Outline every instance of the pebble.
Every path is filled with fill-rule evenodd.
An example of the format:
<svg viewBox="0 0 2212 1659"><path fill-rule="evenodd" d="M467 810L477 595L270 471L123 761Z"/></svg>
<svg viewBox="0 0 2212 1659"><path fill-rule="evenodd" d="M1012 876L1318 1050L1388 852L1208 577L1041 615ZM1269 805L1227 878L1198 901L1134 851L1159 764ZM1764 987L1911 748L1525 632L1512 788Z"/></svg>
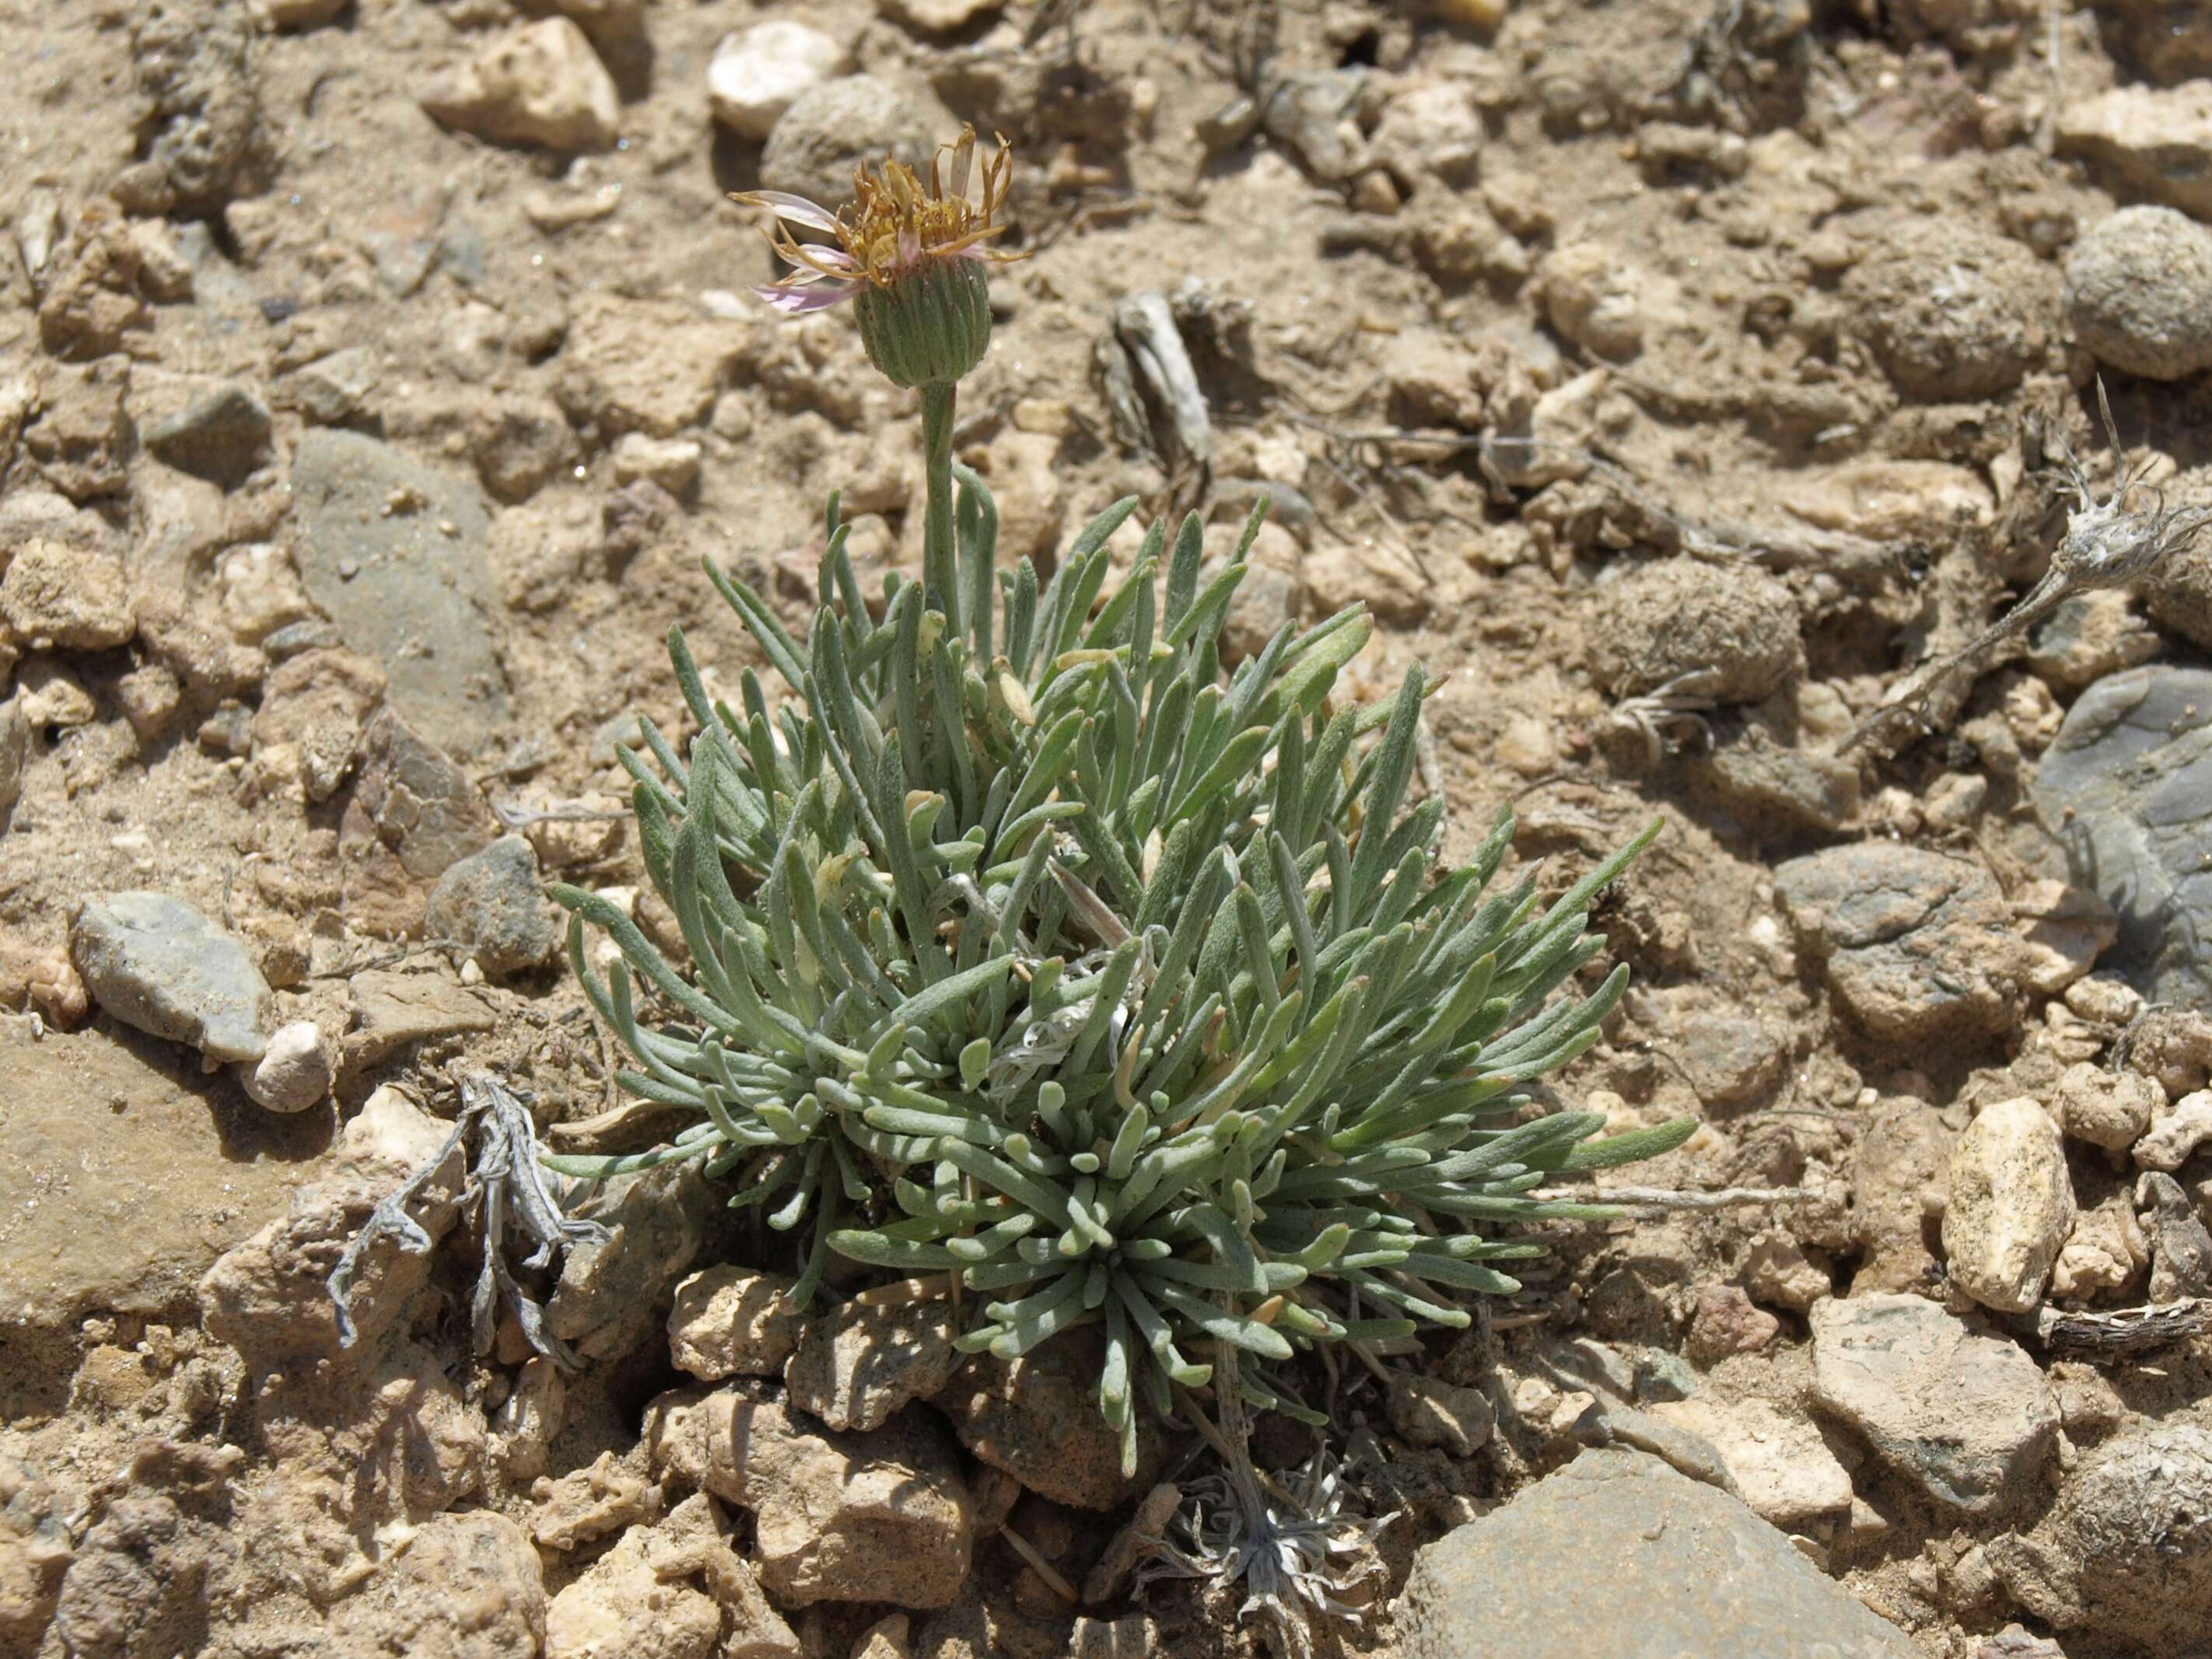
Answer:
<svg viewBox="0 0 2212 1659"><path fill-rule="evenodd" d="M469 777L447 755L428 743L387 707L372 719L360 737L359 780L353 801L384 844L392 848L407 875L420 882L432 882L455 863L491 842L497 824ZM331 672L338 673L342 665L331 664Z"/></svg>
<svg viewBox="0 0 2212 1659"><path fill-rule="evenodd" d="M1742 1269L1748 1294L1759 1302L1802 1313L1832 1291L1831 1276L1808 1259L1796 1240L1785 1232L1777 1230L1764 1233L1752 1242L1746 1253Z"/></svg>
<svg viewBox="0 0 2212 1659"><path fill-rule="evenodd" d="M2177 1100L2170 1112L2159 1115L2147 1133L2134 1144L2133 1155L2137 1166L2146 1170L2170 1172L2179 1170L2208 1139L2212 1139L2212 1091L2198 1091Z"/></svg>
<svg viewBox="0 0 2212 1659"><path fill-rule="evenodd" d="M2146 1004L2142 995L2123 980L2101 974L2080 980L2067 988L2063 999L2067 1008L2082 1018L2123 1029L2140 1016Z"/></svg>
<svg viewBox="0 0 2212 1659"><path fill-rule="evenodd" d="M129 642L137 629L123 561L102 548L85 548L53 538L33 536L19 545L0 579L0 636L27 649L102 650Z"/></svg>
<svg viewBox="0 0 2212 1659"><path fill-rule="evenodd" d="M1684 1355L1700 1367L1710 1367L1735 1355L1756 1352L1775 1339L1781 1323L1775 1316L1756 1306L1741 1288L1732 1285L1708 1286L1700 1295L1685 1340Z"/></svg>
<svg viewBox="0 0 2212 1659"><path fill-rule="evenodd" d="M688 438L656 438L634 431L619 439L612 449L613 472L618 483L625 484L641 479L647 479L680 499L689 495L698 482L703 449L698 440Z"/></svg>
<svg viewBox="0 0 2212 1659"><path fill-rule="evenodd" d="M781 18L729 33L719 43L706 74L708 98L715 119L739 137L756 142L766 141L779 119L799 96L837 74L848 61L846 51L834 38L802 22Z"/></svg>
<svg viewBox="0 0 2212 1659"><path fill-rule="evenodd" d="M890 84L866 74L825 80L799 94L775 124L763 150L760 172L762 187L793 193L831 208L849 198L854 170L863 164L877 168L887 155L925 173L939 137L926 112Z"/></svg>
<svg viewBox="0 0 2212 1659"><path fill-rule="evenodd" d="M1622 264L1618 249L1588 242L1569 244L1547 255L1537 266L1536 278L1545 315L1559 333L1598 359L1617 362L1635 358L1642 350L1648 330L1644 286L1636 271Z"/></svg>
<svg viewBox="0 0 2212 1659"><path fill-rule="evenodd" d="M567 17L556 16L509 30L483 41L471 55L433 77L418 99L428 113L447 126L502 143L539 145L561 152L609 149L617 137L620 109L616 86L581 28Z"/></svg>
<svg viewBox="0 0 2212 1659"><path fill-rule="evenodd" d="M1828 1580L1786 1537L1726 1492L1682 1474L1656 1456L1623 1447L1590 1449L1482 1518L1466 1522L1418 1553L1395 1613L1404 1659L1583 1659L1594 1653L1639 1656L1697 1654L1703 1659L1911 1659L1917 1649L1841 1586ZM1583 1577L1528 1571L1529 1562L1569 1559L1604 1563L1601 1595Z"/></svg>
<svg viewBox="0 0 2212 1659"><path fill-rule="evenodd" d="M117 892L87 902L72 922L71 957L94 1000L120 1022L164 1038L190 1043L216 1061L258 1061L268 1047L262 1028L268 1016L270 991L246 947L191 905L157 891Z"/></svg>
<svg viewBox="0 0 2212 1659"><path fill-rule="evenodd" d="M2158 1000L2193 1005L2212 992L2212 960L2202 942L2212 939L2212 868L2207 868L2202 850L2212 831L2212 671L2158 664L2100 679L2075 700L2030 784L2030 795L2046 828L2066 850L2077 881L2102 895L2118 914L2117 964L2128 971L2137 989Z"/></svg>
<svg viewBox="0 0 2212 1659"><path fill-rule="evenodd" d="M79 504L125 493L129 482L128 464L136 442L125 402L130 371L114 356L86 365L48 364L39 375L40 418L25 430L21 445L46 481L64 495Z"/></svg>
<svg viewBox="0 0 2212 1659"><path fill-rule="evenodd" d="M391 700L410 725L441 748L466 753L504 728L508 714L507 681L491 629L499 609L486 550L489 522L487 506L472 483L428 466L380 441L350 431L313 427L301 435L291 468L295 556L308 596L333 622L349 647L380 662L389 678Z"/></svg>
<svg viewBox="0 0 2212 1659"><path fill-rule="evenodd" d="M1478 1389L1455 1385L1437 1378L1411 1373L1395 1373L1388 1397L1388 1413L1393 1430L1413 1446L1442 1448L1455 1456L1468 1457L1489 1442L1494 1428L1496 1414L1487 1397Z"/></svg>
<svg viewBox="0 0 2212 1659"><path fill-rule="evenodd" d="M1837 835L1844 831L1858 814L1862 802L1862 780L1856 764L1814 749L1782 744L1759 726L1749 725L1696 760L1695 769L1719 804L1753 828L1784 835Z"/></svg>
<svg viewBox="0 0 2212 1659"><path fill-rule="evenodd" d="M561 950L562 926L538 873L538 853L523 836L501 836L483 849L448 866L429 895L429 932L465 946L474 963L494 979L544 966Z"/></svg>
<svg viewBox="0 0 2212 1659"><path fill-rule="evenodd" d="M279 1027L269 1038L267 1048L258 1064L242 1073L243 1085L249 1097L269 1111L290 1114L308 1110L328 1097L336 1073L332 1055L316 1024L310 1020L300 1020Z"/></svg>
<svg viewBox="0 0 2212 1659"><path fill-rule="evenodd" d="M1456 189L1472 183L1487 134L1468 87L1455 78L1416 84L1395 94L1385 106L1371 144L1374 155L1416 191L1423 174L1430 174Z"/></svg>
<svg viewBox="0 0 2212 1659"><path fill-rule="evenodd" d="M2074 1228L2075 1205L2059 1127L2039 1102L2022 1096L1984 1106L1954 1149L1948 1176L1948 1200L1941 1230L1952 1282L1983 1305L2007 1313L2030 1312L2040 1301L2051 1266Z"/></svg>
<svg viewBox="0 0 2212 1659"><path fill-rule="evenodd" d="M242 483L269 457L271 422L270 409L257 390L239 382L226 380L198 394L180 409L143 427L142 437L148 449L167 464L229 489Z"/></svg>
<svg viewBox="0 0 2212 1659"><path fill-rule="evenodd" d="M2131 1072L2112 1072L2093 1062L2081 1061L2069 1066L2057 1081L2050 1106L2067 1136L2116 1152L2125 1152L2141 1139L2151 1123L2154 1111L2164 1104L2164 1093L2152 1079Z"/></svg>
<svg viewBox="0 0 2212 1659"><path fill-rule="evenodd" d="M1850 1476L1813 1423L1802 1415L1787 1414L1766 1401L1753 1398L1729 1403L1693 1400L1656 1407L1651 1415L1700 1436L1717 1451L1742 1498L1760 1518L1784 1530L1830 1532L1848 1517L1854 1492Z"/></svg>
<svg viewBox="0 0 2212 1659"><path fill-rule="evenodd" d="M968 1575L973 1546L974 1501L963 1480L960 1454L933 1415L910 1408L872 1433L830 1432L778 1401L753 1400L727 1387L702 1397L690 1393L665 1394L647 1407L643 1437L661 1480L687 1481L755 1514L754 1559L763 1587L785 1607L802 1607L821 1602L877 1602L925 1610L951 1604Z"/></svg>
<svg viewBox="0 0 2212 1659"><path fill-rule="evenodd" d="M2212 81L2196 80L2170 88L2127 84L2091 97L2067 100L2057 118L2057 134L2060 152L2085 159L2096 181L2116 194L2142 198L2177 208L2199 219L2212 218Z"/></svg>
<svg viewBox="0 0 2212 1659"><path fill-rule="evenodd" d="M1824 1302L1812 1310L1814 1405L1854 1427L1881 1460L1938 1504L1972 1514L1988 1513L2028 1491L2056 1448L2059 1422L2057 1406L2034 1361L2010 1340L1976 1334L1932 1301L1908 1294L1874 1294Z"/></svg>
<svg viewBox="0 0 2212 1659"><path fill-rule="evenodd" d="M347 347L307 362L293 374L287 384L291 399L307 419L319 424L338 425L363 412L378 380L374 355L368 346Z"/></svg>

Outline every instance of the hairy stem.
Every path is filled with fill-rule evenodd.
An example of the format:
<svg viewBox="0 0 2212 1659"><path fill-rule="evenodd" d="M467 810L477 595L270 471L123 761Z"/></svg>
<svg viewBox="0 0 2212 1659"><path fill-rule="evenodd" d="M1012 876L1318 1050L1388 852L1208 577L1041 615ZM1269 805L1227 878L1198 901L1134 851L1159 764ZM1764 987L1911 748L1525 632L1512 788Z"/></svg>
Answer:
<svg viewBox="0 0 2212 1659"><path fill-rule="evenodd" d="M947 636L959 638L963 626L954 545L951 453L957 383L947 382L921 386L926 456L925 584L931 604L945 616Z"/></svg>

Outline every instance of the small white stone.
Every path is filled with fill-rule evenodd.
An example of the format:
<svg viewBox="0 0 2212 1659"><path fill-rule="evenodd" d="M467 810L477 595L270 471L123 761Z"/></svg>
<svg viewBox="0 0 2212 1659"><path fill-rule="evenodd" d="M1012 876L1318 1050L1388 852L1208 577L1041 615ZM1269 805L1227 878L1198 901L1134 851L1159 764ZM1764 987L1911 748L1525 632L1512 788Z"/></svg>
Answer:
<svg viewBox="0 0 2212 1659"><path fill-rule="evenodd" d="M243 1085L250 1097L270 1111L292 1115L312 1109L328 1097L334 1077L332 1058L319 1030L313 1021L301 1020L283 1025L270 1037L264 1054L249 1071L241 1067Z"/></svg>
<svg viewBox="0 0 2212 1659"><path fill-rule="evenodd" d="M567 17L551 17L487 39L467 58L432 76L420 91L419 101L427 112L443 125L502 143L538 144L560 152L611 149L619 131L620 106L616 86L581 29Z"/></svg>
<svg viewBox="0 0 2212 1659"><path fill-rule="evenodd" d="M848 60L845 49L823 32L795 21L778 20L727 34L719 45L708 70L708 93L714 118L740 137L764 142L777 120L802 93L842 72Z"/></svg>
<svg viewBox="0 0 2212 1659"><path fill-rule="evenodd" d="M624 434L614 446L612 453L616 479L620 484L647 478L679 498L688 493L698 479L702 459L702 446L697 441L685 438L659 439L635 432Z"/></svg>
<svg viewBox="0 0 2212 1659"><path fill-rule="evenodd" d="M2029 1311L2040 1301L2052 1265L2073 1230L2076 1209L2058 1126L2039 1102L2022 1097L1987 1105L1960 1139L1948 1168L1948 1201L1941 1231L1952 1279L1968 1296L1986 1306L2008 1314Z"/></svg>
<svg viewBox="0 0 2212 1659"><path fill-rule="evenodd" d="M453 1126L427 1113L399 1089L386 1084L373 1091L361 1110L345 1127L342 1138L349 1153L362 1158L383 1158L414 1170L433 1158L449 1137Z"/></svg>
<svg viewBox="0 0 2212 1659"><path fill-rule="evenodd" d="M2134 1161L2143 1169L2170 1172L2179 1170L2208 1139L2212 1139L2212 1091L2201 1091L2183 1097L2168 1114L2158 1119L2134 1146Z"/></svg>

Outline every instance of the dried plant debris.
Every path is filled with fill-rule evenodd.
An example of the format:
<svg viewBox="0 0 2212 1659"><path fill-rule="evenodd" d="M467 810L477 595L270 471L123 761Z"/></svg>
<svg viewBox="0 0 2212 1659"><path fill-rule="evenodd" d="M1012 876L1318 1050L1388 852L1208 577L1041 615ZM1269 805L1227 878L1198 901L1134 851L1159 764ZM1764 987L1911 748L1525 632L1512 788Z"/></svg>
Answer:
<svg viewBox="0 0 2212 1659"><path fill-rule="evenodd" d="M2165 1304L2106 1311L2063 1310L2045 1304L2038 1313L2035 1326L2037 1339L2053 1353L2077 1356L2099 1364L2109 1364L2175 1346L2212 1327L2212 1297L2193 1297Z"/></svg>
<svg viewBox="0 0 2212 1659"><path fill-rule="evenodd" d="M1847 753L1886 726L1904 722L1917 713L1941 686L2003 641L2025 633L2073 595L2088 591L2124 586L2147 574L2212 524L2212 504L2167 507L2162 492L2148 480L2160 458L2154 455L2129 465L2100 379L2098 403L2108 440L2121 469L2119 482L2109 495L2099 501L2090 478L2062 434L2052 433L2059 464L2054 477L2061 492L2073 502L2068 524L2044 576L2002 616L1974 640L1925 671L1901 695L1878 709L1852 733L1842 748ZM2148 507L2132 504L2147 495Z"/></svg>
<svg viewBox="0 0 2212 1659"><path fill-rule="evenodd" d="M1283 1485L1261 1474L1249 1456L1249 1422L1237 1384L1237 1354L1226 1343L1218 1351L1221 1427L1215 1431L1194 1404L1187 1413L1214 1443L1223 1467L1189 1481L1166 1534L1139 1540L1138 1587L1168 1578L1205 1578L1246 1591L1239 1618L1258 1617L1264 1637L1281 1659L1310 1659L1316 1634L1334 1626L1361 1628L1368 1595L1386 1577L1373 1540L1397 1517L1396 1511L1372 1519L1358 1515L1341 1466L1322 1447Z"/></svg>
<svg viewBox="0 0 2212 1659"><path fill-rule="evenodd" d="M609 1231L599 1223L568 1217L548 1182L568 1183L541 1164L534 1127L527 1107L489 1073L472 1073L459 1077L462 1109L447 1140L423 1166L378 1204L328 1279L342 1346L351 1347L356 1334L350 1310L351 1287L365 1253L380 1239L390 1237L404 1254L428 1253L434 1242L408 1212L457 1152L473 1142L477 1153L462 1201L477 1224L483 1261L471 1301L474 1351L481 1356L492 1350L501 1295L508 1300L531 1348L567 1369L575 1369L576 1357L545 1328L543 1306L523 1288L507 1259L507 1234L512 1226L537 1246L520 1264L529 1271L545 1268L579 1244L607 1243Z"/></svg>
<svg viewBox="0 0 2212 1659"><path fill-rule="evenodd" d="M1716 669L1697 669L1679 674L1650 692L1625 698L1602 718L1599 736L1625 738L1635 745L1646 774L1658 770L1666 756L1692 742L1709 748L1711 732L1705 717L1718 707L1712 694L1719 677Z"/></svg>

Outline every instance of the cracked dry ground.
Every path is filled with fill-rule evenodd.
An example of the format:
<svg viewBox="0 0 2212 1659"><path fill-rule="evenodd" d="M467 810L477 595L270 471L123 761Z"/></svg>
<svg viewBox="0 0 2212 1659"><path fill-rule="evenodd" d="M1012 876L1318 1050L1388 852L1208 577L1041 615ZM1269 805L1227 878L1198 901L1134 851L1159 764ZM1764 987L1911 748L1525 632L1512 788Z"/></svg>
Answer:
<svg viewBox="0 0 2212 1659"><path fill-rule="evenodd" d="M763 185L831 198L861 153L914 155L969 120L1021 150L997 343L963 400L959 452L998 491L1006 554L1045 554L1115 495L1204 515L1218 554L1257 495L1273 499L1231 644L1364 601L1382 625L1359 696L1419 661L1440 678L1422 770L1462 854L1510 799L1517 863L1565 881L1656 812L1668 830L1601 912L1634 990L1556 1092L1632 1126L1692 1113L1703 1127L1666 1161L1604 1178L1743 1200L1556 1232L1556 1261L1489 1325L1319 1377L1389 1572L1356 1653L2182 1656L2212 1630L2212 1371L2194 1314L2212 1262L2212 958L2201 848L2212 806L2212 544L2181 551L2134 589L2081 595L1931 697L1923 731L1845 750L1864 718L2036 580L2066 520L2045 469L2069 451L2111 487L2093 376L2169 507L2212 500L2212 18L2173 0L1314 3L600 0L0 1L0 1656L451 1656L1237 1655L1234 1597L1127 1583L1127 1528L1163 1519L1094 1420L1081 1336L1012 1373L951 1353L940 1309L788 1315L760 1241L696 1182L654 1177L611 1199L617 1234L540 1288L583 1369L564 1376L505 1328L488 1360L469 1351L470 1233L441 1176L416 1210L438 1252L371 1257L343 1350L321 1283L372 1203L442 1142L457 1064L524 1081L551 1145L595 1145L612 1064L535 892L551 876L622 893L663 940L613 757L640 712L684 729L662 637L678 622L720 687L752 659L698 561L738 569L804 626L826 492L840 488L865 568L919 564L918 431L836 315L776 325L743 295L772 267L729 191ZM1158 401L1132 358L1175 342L1196 395ZM1296 1462L1304 1437L1263 1422L1262 1461ZM1164 1437L1142 1474L1176 1474L1188 1447Z"/></svg>

